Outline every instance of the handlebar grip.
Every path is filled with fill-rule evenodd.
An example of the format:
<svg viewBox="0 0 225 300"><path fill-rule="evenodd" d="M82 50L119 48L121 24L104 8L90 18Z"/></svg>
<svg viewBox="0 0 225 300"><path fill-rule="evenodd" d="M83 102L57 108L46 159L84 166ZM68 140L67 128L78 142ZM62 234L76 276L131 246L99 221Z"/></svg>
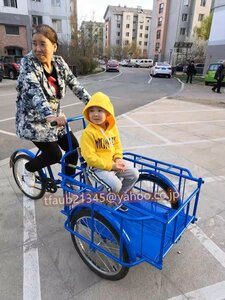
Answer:
<svg viewBox="0 0 225 300"><path fill-rule="evenodd" d="M50 123L52 127L53 126L57 126L57 122L55 121L54 121Z"/></svg>

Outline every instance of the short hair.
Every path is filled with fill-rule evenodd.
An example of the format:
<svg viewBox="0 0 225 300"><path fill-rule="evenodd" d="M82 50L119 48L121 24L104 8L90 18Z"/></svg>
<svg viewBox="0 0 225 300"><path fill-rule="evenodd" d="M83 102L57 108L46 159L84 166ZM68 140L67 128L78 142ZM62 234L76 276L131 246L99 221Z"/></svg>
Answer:
<svg viewBox="0 0 225 300"><path fill-rule="evenodd" d="M58 39L57 34L53 28L48 25L44 24L39 24L41 25L38 25L34 27L32 33L32 37L35 34L41 34L45 36L47 38L54 44L54 43L58 45Z"/></svg>

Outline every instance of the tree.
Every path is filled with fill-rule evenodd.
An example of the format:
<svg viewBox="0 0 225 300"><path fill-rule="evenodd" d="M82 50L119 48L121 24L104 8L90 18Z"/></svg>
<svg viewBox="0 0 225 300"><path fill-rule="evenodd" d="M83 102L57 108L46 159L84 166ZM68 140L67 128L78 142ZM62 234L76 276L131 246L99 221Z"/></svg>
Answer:
<svg viewBox="0 0 225 300"><path fill-rule="evenodd" d="M209 39L210 32L212 21L212 14L211 14L208 16L204 17L201 23L200 27L195 27L194 31L194 35L198 38L203 40L206 41Z"/></svg>

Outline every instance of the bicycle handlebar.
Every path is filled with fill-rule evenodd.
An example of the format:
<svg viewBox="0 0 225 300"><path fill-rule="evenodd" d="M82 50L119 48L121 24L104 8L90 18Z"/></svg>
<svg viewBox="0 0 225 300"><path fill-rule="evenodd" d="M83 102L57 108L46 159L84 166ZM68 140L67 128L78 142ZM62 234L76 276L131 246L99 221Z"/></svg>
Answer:
<svg viewBox="0 0 225 300"><path fill-rule="evenodd" d="M71 117L66 119L66 122L69 123L75 121L82 120L83 122L83 124L85 124L84 117L81 115L73 117ZM54 121L50 123L52 127L53 126L57 126L57 121Z"/></svg>

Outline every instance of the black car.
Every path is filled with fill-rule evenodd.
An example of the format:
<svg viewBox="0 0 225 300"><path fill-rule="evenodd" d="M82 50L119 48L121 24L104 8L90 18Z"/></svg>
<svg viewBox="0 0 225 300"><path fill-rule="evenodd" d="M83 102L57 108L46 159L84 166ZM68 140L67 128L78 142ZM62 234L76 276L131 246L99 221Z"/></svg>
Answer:
<svg viewBox="0 0 225 300"><path fill-rule="evenodd" d="M23 56L15 56L12 55L8 56L1 56L0 59L0 63L2 63L4 67L4 77L7 77L11 79L15 79L18 77L20 68L20 61L22 57Z"/></svg>
<svg viewBox="0 0 225 300"><path fill-rule="evenodd" d="M4 75L4 64L0 62L0 83L3 79Z"/></svg>

